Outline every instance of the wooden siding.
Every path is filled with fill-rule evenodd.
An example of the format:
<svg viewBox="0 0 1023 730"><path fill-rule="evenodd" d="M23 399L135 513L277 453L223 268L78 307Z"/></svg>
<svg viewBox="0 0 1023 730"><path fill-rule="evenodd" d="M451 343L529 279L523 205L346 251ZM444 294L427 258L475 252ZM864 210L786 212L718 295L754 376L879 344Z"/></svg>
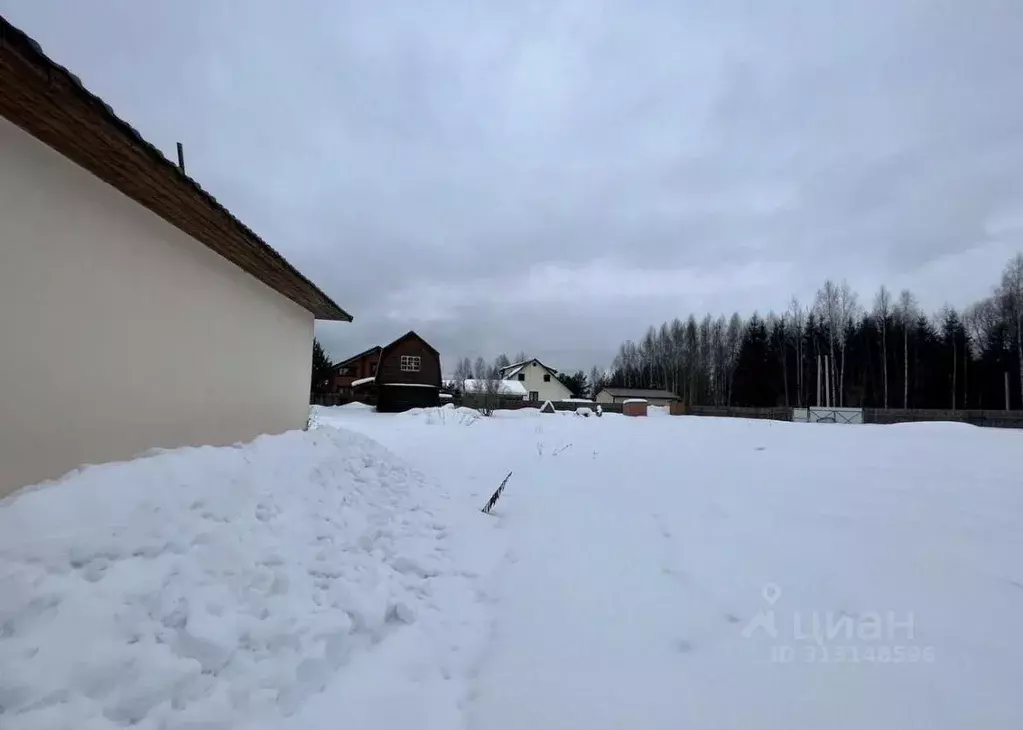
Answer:
<svg viewBox="0 0 1023 730"><path fill-rule="evenodd" d="M409 333L386 347L381 353L381 360L378 366L377 381L378 385L399 384L433 385L439 389L441 385L441 367L439 355L431 346L414 333ZM420 356L420 370L416 372L402 371L400 365L402 355Z"/></svg>

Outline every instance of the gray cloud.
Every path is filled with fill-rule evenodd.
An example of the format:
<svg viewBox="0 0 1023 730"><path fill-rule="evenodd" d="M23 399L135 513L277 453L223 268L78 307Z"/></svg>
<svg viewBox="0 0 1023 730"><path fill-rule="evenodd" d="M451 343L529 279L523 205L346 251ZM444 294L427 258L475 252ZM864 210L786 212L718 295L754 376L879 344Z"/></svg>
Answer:
<svg viewBox="0 0 1023 730"><path fill-rule="evenodd" d="M1023 245L1023 109L1016 80L1023 63L1023 7L1014 0L932 0L620 1L331 3L208 2L146 3L0 0L0 9L166 152L183 141L190 173L356 316L356 323L323 325L319 335L338 357L414 328L436 343L446 358L524 349L567 369L608 362L618 342L674 315L781 309L793 294L808 300L824 277L848 277L865 298L881 283L912 287L926 306L966 303L988 291L1009 253Z"/></svg>

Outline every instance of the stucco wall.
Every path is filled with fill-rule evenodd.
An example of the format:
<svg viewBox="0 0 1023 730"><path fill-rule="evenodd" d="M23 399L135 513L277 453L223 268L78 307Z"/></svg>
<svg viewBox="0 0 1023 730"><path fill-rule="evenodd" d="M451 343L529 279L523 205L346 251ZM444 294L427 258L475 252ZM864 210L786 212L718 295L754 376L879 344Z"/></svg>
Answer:
<svg viewBox="0 0 1023 730"><path fill-rule="evenodd" d="M572 392L554 376L550 375L550 381L544 381L544 376L551 373L535 363L530 363L523 368L522 372L525 376L525 380L521 381L528 391L538 393L538 401L544 401L549 400L556 401L571 397Z"/></svg>
<svg viewBox="0 0 1023 730"><path fill-rule="evenodd" d="M313 319L312 315L0 117L0 496L18 487L59 476L81 464L124 459L152 447L232 443L259 435L303 427L307 416Z"/></svg>

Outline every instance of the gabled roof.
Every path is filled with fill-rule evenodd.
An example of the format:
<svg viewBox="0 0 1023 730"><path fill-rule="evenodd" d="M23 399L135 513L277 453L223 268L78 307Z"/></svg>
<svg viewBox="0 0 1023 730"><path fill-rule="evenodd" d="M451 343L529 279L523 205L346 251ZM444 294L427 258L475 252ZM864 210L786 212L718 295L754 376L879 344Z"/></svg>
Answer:
<svg viewBox="0 0 1023 730"><path fill-rule="evenodd" d="M411 337L417 339L431 351L439 357L439 352L423 338L414 331L410 330L387 345L382 348L381 357L381 361L384 357L386 352L401 342Z"/></svg>
<svg viewBox="0 0 1023 730"><path fill-rule="evenodd" d="M220 255L266 285L323 320L352 321L352 317L179 168L112 111L108 105L87 90L75 75L46 56L38 44L0 15L0 115L106 183Z"/></svg>
<svg viewBox="0 0 1023 730"><path fill-rule="evenodd" d="M607 387L600 390L606 392L613 397L624 397L671 399L679 399L678 395L669 391L661 389L645 389L631 388Z"/></svg>
<svg viewBox="0 0 1023 730"><path fill-rule="evenodd" d="M379 359L383 360L385 354L384 351L389 349L410 337L416 338L435 354L439 355L438 351L424 339L415 332L411 330L384 346L373 346L336 364L334 368L339 369L365 357L375 354L379 354Z"/></svg>
<svg viewBox="0 0 1023 730"><path fill-rule="evenodd" d="M367 356L378 353L383 349L379 346L374 346L366 350L348 358L347 359L336 364L334 368L339 368L344 367Z"/></svg>
<svg viewBox="0 0 1023 730"><path fill-rule="evenodd" d="M535 363L547 371L553 376L558 377L558 371L545 365L536 358L530 359L511 364L499 370L503 378L511 378L518 374L522 369L530 364Z"/></svg>
<svg viewBox="0 0 1023 730"><path fill-rule="evenodd" d="M423 338L411 330L382 348L380 355L380 362L383 363L393 349L401 343L409 339L416 339L437 357L438 363L440 359L439 352ZM437 371L437 377L435 385L439 388L441 386L440 375L440 369L438 366Z"/></svg>

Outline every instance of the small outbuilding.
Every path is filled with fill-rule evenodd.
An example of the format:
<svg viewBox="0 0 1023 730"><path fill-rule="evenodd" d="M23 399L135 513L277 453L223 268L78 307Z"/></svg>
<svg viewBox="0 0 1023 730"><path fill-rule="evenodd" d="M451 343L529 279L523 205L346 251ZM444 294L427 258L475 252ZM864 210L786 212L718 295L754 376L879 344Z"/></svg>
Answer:
<svg viewBox="0 0 1023 730"><path fill-rule="evenodd" d="M648 406L648 401L640 398L632 398L623 401L622 408L623 415L637 417L643 417L647 416Z"/></svg>
<svg viewBox="0 0 1023 730"><path fill-rule="evenodd" d="M679 396L673 392L661 389L652 389L608 387L600 390L595 397L596 403L609 404L623 403L631 399L644 399L649 405L662 406L668 406L681 400Z"/></svg>

